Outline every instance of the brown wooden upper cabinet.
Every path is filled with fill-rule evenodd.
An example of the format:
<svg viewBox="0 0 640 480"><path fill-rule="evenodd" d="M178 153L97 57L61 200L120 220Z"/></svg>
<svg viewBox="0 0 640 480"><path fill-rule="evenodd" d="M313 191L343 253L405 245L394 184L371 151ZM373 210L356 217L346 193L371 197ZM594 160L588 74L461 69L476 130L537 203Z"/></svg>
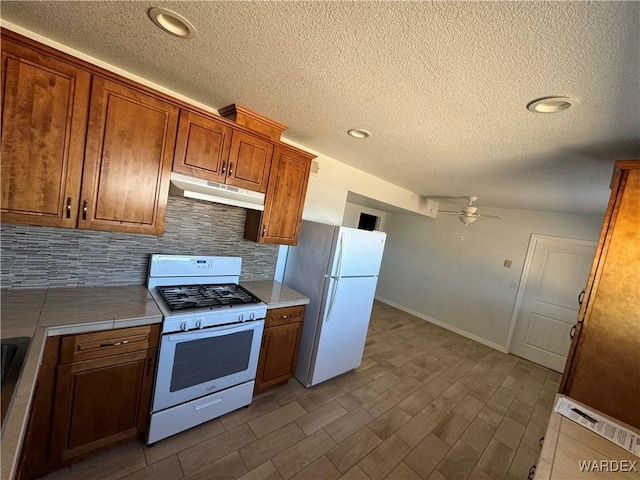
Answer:
<svg viewBox="0 0 640 480"><path fill-rule="evenodd" d="M94 77L91 100L85 155L80 217L78 223L80 228L138 233L163 234L170 175L179 111L178 107L136 90L99 77Z"/></svg>
<svg viewBox="0 0 640 480"><path fill-rule="evenodd" d="M296 245L313 155L279 142L279 133L286 127L236 105L221 109L240 123L209 114L192 106L10 31L2 28L2 199L0 209L2 222L158 235L163 233L171 171L266 194L264 212L248 211L244 238L263 243ZM260 130L254 134L247 124Z"/></svg>
<svg viewBox="0 0 640 480"><path fill-rule="evenodd" d="M2 101L2 221L27 224L153 234L162 234L164 227L164 220L179 111L178 107L137 89L94 75L76 65L77 61L48 47L41 46L3 29L2 56L3 96Z"/></svg>
<svg viewBox="0 0 640 480"><path fill-rule="evenodd" d="M302 219L302 215L310 171L311 162L314 156L305 152L288 148L278 144L274 151L269 181L265 199L264 211L248 210L246 220L244 238L262 243L293 245L297 243Z"/></svg>
<svg viewBox="0 0 640 480"><path fill-rule="evenodd" d="M640 208L640 160L617 161L609 204L605 217L593 265L589 278L560 388L560 392L634 427L640 428L640 269L637 262L640 257L640 230L638 226L638 212Z"/></svg>
<svg viewBox="0 0 640 480"><path fill-rule="evenodd" d="M183 109L181 113L173 167L173 171L196 177L263 193L266 192L273 151L273 144L267 140L233 128L212 116L205 116Z"/></svg>
<svg viewBox="0 0 640 480"><path fill-rule="evenodd" d="M89 73L69 64L9 41L3 31L2 46L2 163L1 170L2 192L1 211L2 221L16 223L63 227L75 227L77 223L91 77Z"/></svg>

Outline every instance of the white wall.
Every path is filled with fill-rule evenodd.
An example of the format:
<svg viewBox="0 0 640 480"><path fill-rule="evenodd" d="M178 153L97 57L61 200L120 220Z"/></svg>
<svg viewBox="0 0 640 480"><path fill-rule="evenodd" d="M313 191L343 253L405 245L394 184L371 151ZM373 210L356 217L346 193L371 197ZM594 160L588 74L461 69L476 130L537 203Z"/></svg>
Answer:
<svg viewBox="0 0 640 480"><path fill-rule="evenodd" d="M478 221L466 227L455 216L440 216L435 220L425 217L388 213L385 221L387 240L376 294L379 299L423 318L428 319L498 349L504 349L530 235L534 233L597 241L604 217L597 215L580 215L512 210L484 209L484 213L502 215L504 220ZM503 266L505 259L513 261L510 269Z"/></svg>
<svg viewBox="0 0 640 480"><path fill-rule="evenodd" d="M342 226L356 228L358 227L361 213L372 215L378 217L376 230L381 231L385 231L384 226L384 221L387 213L383 211L365 207L347 202L345 206L343 219L342 222Z"/></svg>
<svg viewBox="0 0 640 480"><path fill-rule="evenodd" d="M282 141L315 154L320 167L318 175L310 175L302 219L335 225L342 225L347 196L349 191L420 214L428 213L427 200L418 195L365 172L347 165L339 161L284 138Z"/></svg>

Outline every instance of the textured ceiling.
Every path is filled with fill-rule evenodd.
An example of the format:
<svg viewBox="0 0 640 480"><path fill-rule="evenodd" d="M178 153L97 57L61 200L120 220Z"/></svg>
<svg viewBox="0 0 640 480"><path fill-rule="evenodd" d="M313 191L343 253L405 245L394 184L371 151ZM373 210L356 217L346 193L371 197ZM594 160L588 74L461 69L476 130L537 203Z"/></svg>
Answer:
<svg viewBox="0 0 640 480"><path fill-rule="evenodd" d="M1 18L146 78L217 109L235 102L289 126L284 137L422 195L477 195L479 206L602 214L606 207L613 160L640 157L640 3L636 2L257 2L135 2L1 1ZM145 14L151 6L163 6L184 15L194 23L199 35L193 40L178 39L159 30ZM530 100L549 95L567 95L579 101L574 107L557 114L533 114L525 108ZM345 134L349 128L365 128L374 134L369 140L353 140Z"/></svg>

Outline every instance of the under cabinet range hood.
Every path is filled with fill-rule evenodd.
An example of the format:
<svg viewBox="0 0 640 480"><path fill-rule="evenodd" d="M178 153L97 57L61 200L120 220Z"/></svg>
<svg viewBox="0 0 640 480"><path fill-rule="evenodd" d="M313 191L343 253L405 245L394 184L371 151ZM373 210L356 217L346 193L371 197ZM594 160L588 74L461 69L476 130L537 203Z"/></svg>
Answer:
<svg viewBox="0 0 640 480"><path fill-rule="evenodd" d="M173 171L171 174L170 194L207 201L225 204L263 211L265 195L261 193L219 183L184 175Z"/></svg>

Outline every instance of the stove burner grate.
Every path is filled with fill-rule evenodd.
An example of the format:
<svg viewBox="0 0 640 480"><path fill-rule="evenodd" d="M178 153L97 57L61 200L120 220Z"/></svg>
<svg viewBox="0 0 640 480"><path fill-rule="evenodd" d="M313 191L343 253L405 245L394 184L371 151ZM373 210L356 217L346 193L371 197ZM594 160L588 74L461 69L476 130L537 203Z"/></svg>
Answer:
<svg viewBox="0 0 640 480"><path fill-rule="evenodd" d="M169 307L173 311L200 308L214 308L231 307L235 305L243 305L259 303L259 299L239 285L232 283L228 284L191 285L175 286L160 286L156 287L158 291Z"/></svg>

